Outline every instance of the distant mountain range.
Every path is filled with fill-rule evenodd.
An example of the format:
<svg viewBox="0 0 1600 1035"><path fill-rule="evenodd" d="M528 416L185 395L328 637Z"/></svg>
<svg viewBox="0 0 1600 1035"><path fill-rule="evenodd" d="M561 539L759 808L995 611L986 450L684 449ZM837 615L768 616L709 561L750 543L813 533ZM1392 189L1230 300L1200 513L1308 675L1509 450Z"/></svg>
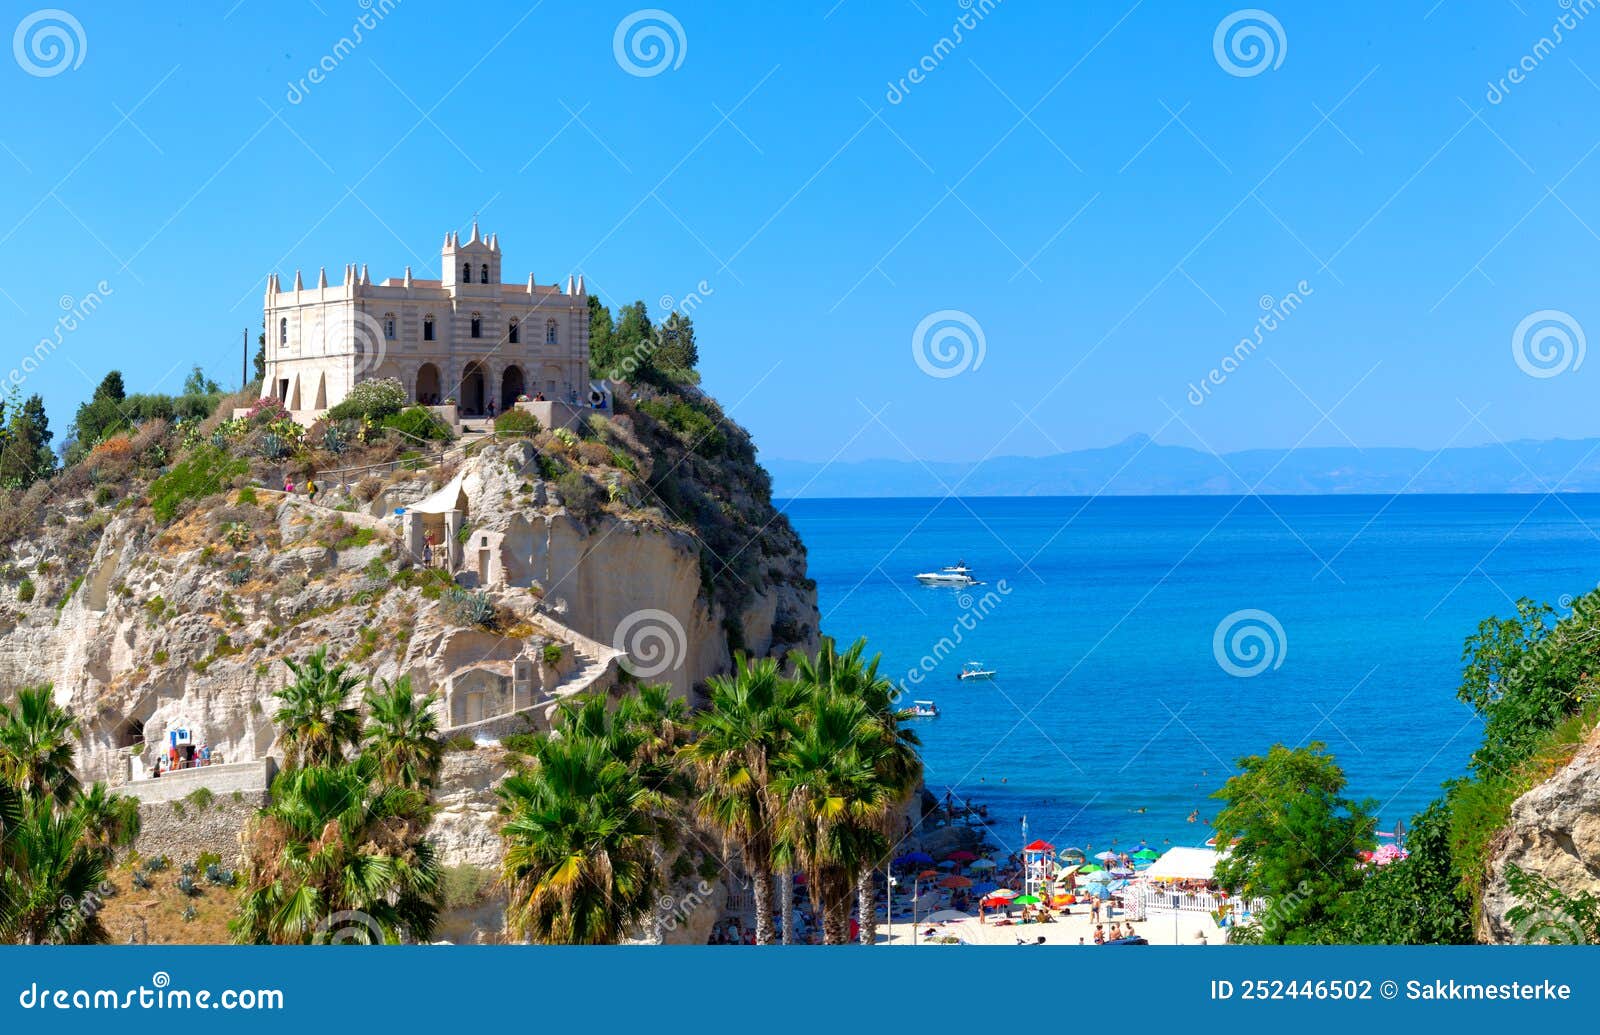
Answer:
<svg viewBox="0 0 1600 1035"><path fill-rule="evenodd" d="M1291 494L1323 494L1600 492L1600 439L1529 441L1442 449L1322 447L1287 450L1259 449L1216 455L1181 446L1158 445L1142 434L1112 446L1037 457L997 457L973 463L876 460L831 463L778 460L763 461L773 478L776 498L902 497L981 496L1170 495Z"/></svg>

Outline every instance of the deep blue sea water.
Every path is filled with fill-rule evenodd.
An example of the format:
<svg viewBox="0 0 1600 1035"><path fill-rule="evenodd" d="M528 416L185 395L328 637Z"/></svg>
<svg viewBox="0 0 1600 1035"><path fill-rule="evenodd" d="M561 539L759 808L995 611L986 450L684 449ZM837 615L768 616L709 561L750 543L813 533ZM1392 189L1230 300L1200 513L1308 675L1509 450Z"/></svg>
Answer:
<svg viewBox="0 0 1600 1035"><path fill-rule="evenodd" d="M1509 614L1520 595L1555 602L1595 587L1600 576L1600 495L1528 496L1033 498L802 500L782 504L807 546L826 633L845 641L865 635L896 682L923 664L942 640L961 641L908 696L936 700L943 716L918 722L930 790L950 788L990 807L996 840L1015 850L1024 813L1032 836L1064 845L1202 844L1217 803L1207 796L1232 772L1235 758L1282 743L1323 740L1348 773L1351 795L1377 799L1383 830L1409 818L1437 794L1440 782L1461 773L1481 734L1476 717L1456 699L1463 641L1485 616ZM1229 658L1237 669L1272 661L1256 676L1231 675L1214 654L1214 634L1225 617L1244 610L1266 611L1283 629L1255 660ZM988 585L963 591L922 587L911 576L964 559ZM971 659L999 670L994 682L957 682L956 671Z"/></svg>

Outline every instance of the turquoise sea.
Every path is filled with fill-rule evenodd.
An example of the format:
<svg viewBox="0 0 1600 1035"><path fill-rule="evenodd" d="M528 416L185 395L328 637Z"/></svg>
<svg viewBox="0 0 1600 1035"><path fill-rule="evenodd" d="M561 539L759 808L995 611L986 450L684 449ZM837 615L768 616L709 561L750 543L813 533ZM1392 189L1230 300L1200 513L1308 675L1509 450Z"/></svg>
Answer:
<svg viewBox="0 0 1600 1035"><path fill-rule="evenodd" d="M1456 698L1463 641L1484 617L1508 614L1520 595L1557 603L1594 587L1600 577L1600 495L1527 496L1026 498L797 500L781 504L807 544L825 632L845 641L866 635L888 676L942 709L941 717L919 721L929 788L989 805L995 839L1012 851L1021 844L1021 827L1058 845L1202 844L1216 803L1208 798L1240 757L1282 743L1323 740L1346 769L1352 796L1377 799L1382 830L1422 809L1446 779L1461 774L1480 736L1477 718ZM986 584L964 590L922 587L912 576L964 560ZM992 682L956 680L962 663L979 659L999 673ZM1215 642L1220 624L1241 612L1224 630L1220 662Z"/></svg>

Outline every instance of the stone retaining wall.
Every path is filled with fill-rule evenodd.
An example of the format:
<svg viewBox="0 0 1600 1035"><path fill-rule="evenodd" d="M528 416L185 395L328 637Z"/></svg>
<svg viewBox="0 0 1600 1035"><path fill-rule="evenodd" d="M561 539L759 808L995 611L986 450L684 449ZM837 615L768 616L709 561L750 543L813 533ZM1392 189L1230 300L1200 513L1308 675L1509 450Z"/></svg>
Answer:
<svg viewBox="0 0 1600 1035"><path fill-rule="evenodd" d="M118 790L140 799L141 832L133 847L145 859L165 854L175 866L192 861L204 851L218 854L226 867L236 866L240 853L239 836L248 821L267 803L270 782L277 770L273 759L175 771L156 779L131 782ZM203 788L209 792L209 801L204 794L196 801L195 792Z"/></svg>

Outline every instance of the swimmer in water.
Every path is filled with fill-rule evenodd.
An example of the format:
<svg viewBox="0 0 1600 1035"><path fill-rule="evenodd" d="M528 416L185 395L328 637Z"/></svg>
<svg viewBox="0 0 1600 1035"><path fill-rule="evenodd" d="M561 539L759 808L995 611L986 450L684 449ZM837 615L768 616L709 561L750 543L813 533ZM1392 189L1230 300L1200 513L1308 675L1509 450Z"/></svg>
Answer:
<svg viewBox="0 0 1600 1035"><path fill-rule="evenodd" d="M1199 817L1198 808L1197 810L1192 811L1187 818L1187 822L1192 823L1196 822Z"/></svg>

